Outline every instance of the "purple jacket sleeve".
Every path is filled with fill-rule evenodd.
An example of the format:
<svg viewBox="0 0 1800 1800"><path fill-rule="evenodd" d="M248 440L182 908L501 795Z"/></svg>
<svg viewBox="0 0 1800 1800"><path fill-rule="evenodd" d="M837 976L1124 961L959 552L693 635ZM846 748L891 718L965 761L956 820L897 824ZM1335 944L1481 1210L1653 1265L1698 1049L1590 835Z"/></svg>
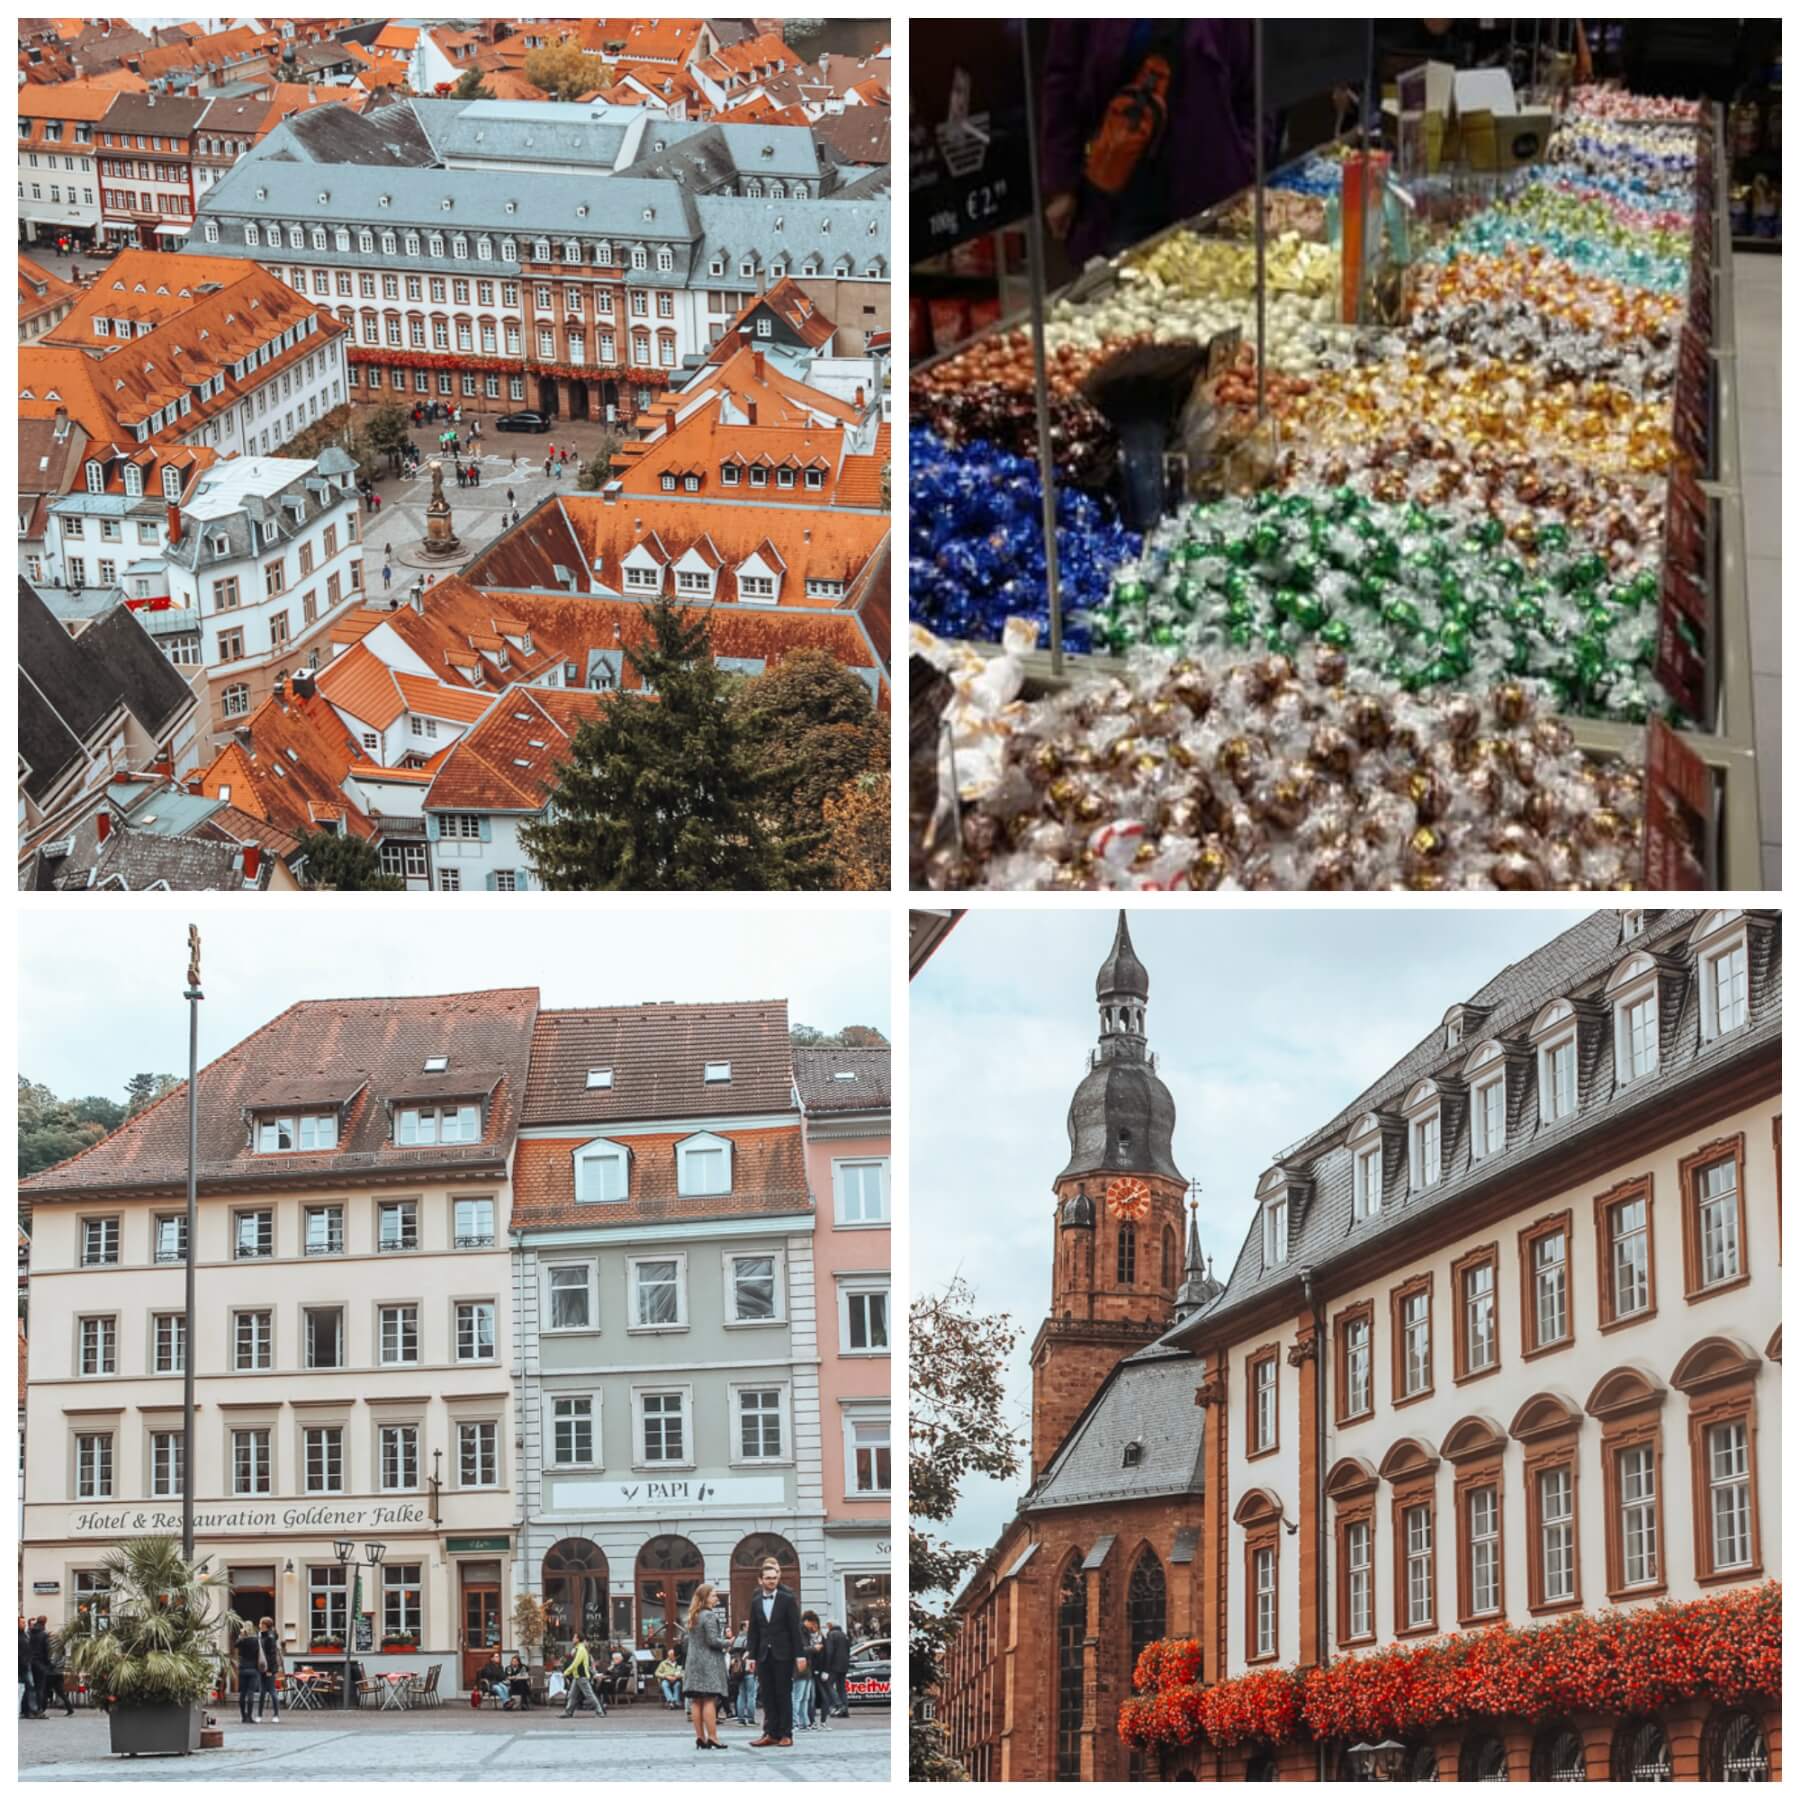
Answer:
<svg viewBox="0 0 1800 1800"><path fill-rule="evenodd" d="M1079 93L1084 65L1085 25L1072 22L1053 22L1050 27L1038 103L1041 121L1040 140L1040 180L1044 198L1079 191L1084 148L1080 120Z"/></svg>

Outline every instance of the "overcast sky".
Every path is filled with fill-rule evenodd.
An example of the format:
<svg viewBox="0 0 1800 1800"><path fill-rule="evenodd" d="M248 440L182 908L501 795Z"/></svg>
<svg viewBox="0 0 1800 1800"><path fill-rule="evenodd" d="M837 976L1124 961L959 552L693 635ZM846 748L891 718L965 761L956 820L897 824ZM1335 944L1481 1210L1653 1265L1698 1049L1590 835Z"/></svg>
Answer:
<svg viewBox="0 0 1800 1800"><path fill-rule="evenodd" d="M1132 939L1150 975L1147 1037L1176 1103L1175 1162L1184 1175L1201 1181L1200 1239L1225 1279L1251 1218L1255 1183L1280 1151L1332 1117L1438 1024L1448 1007L1585 915L1547 910L1232 910L1159 907L1132 913ZM1049 1305L1053 1228L1051 1183L1067 1160L1066 1110L1098 1032L1092 979L1109 950L1117 913L1066 905L1055 911L969 911L910 987L912 1288L934 1291L959 1272L972 1283L982 1309L1010 1314L1020 1333L1007 1390L1014 1424L1029 1442L1029 1343ZM984 1549L1000 1534L1026 1484L1023 1462L1018 1481L971 1483L949 1531L955 1543Z"/></svg>
<svg viewBox="0 0 1800 1800"><path fill-rule="evenodd" d="M600 909L597 905L440 906L412 899L402 906L359 906L308 896L309 904L135 905L128 911L99 902L19 909L19 1072L64 1097L124 1096L124 1083L137 1071L186 1073L186 928L190 919L201 927L205 1000L201 1008L200 1057L204 1064L300 999L448 993L509 986L537 986L543 1007L786 998L791 1019L831 1031L848 1024L870 1024L890 1036L889 919L885 910L854 907Z"/></svg>

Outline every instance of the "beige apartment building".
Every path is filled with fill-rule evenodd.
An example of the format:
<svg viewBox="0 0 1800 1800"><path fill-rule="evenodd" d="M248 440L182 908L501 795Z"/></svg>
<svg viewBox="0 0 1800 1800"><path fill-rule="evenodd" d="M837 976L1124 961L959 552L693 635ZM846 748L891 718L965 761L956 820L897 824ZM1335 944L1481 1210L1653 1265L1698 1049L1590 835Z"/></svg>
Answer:
<svg viewBox="0 0 1800 1800"><path fill-rule="evenodd" d="M367 1671L438 1668L443 1691L459 1690L490 1647L510 1640L515 1512L509 1256L510 1165L538 1006L535 989L425 998L301 1002L201 1071L196 1341L183 1336L187 1115L184 1091L157 1102L94 1147L21 1184L32 1227L33 1312L26 1423L30 1455L21 1511L24 1603L59 1625L83 1607L109 1604L101 1561L123 1536L181 1529L183 1363L196 1359L196 1551L224 1576L236 1612L274 1617L291 1666L341 1659L347 1640Z"/></svg>

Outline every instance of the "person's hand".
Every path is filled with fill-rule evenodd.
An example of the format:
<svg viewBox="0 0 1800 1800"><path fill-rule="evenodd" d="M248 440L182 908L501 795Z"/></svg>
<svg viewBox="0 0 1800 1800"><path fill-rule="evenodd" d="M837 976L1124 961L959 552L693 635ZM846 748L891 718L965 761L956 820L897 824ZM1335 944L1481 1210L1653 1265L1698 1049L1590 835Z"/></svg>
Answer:
<svg viewBox="0 0 1800 1800"><path fill-rule="evenodd" d="M1066 238L1074 221L1077 205L1076 195L1064 193L1051 196L1045 204L1045 222L1052 236L1060 241Z"/></svg>
<svg viewBox="0 0 1800 1800"><path fill-rule="evenodd" d="M755 1659L747 1659L745 1665L747 1672L754 1674L757 1666Z"/></svg>

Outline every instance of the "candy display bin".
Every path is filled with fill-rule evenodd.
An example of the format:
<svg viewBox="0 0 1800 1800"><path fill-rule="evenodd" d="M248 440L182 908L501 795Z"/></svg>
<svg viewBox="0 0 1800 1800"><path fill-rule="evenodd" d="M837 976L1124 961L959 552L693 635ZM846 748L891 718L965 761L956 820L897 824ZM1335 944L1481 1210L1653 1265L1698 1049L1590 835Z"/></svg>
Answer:
<svg viewBox="0 0 1800 1800"><path fill-rule="evenodd" d="M1633 147L1669 145L1675 158L1684 139L1705 160L1689 274L1705 298L1691 300L1676 317L1694 326L1695 344L1685 347L1679 390L1690 416L1676 435L1683 467L1698 529L1682 540L1685 578L1677 582L1666 573L1672 555L1651 538L1630 566L1656 574L1660 587L1653 603L1642 599L1642 572L1633 585L1644 623L1656 626L1655 655L1638 665L1677 699L1682 727L1676 732L1659 731L1659 769L1678 756L1686 773L1680 786L1693 809L1691 885L1749 888L1761 885L1756 761L1752 747L1749 618L1738 451L1738 404L1729 255L1718 254L1729 242L1724 151L1717 111L1707 110L1698 125L1624 116L1616 109L1593 115L1609 122L1595 130L1582 167L1592 167L1617 139L1608 132L1642 131ZM1032 454L1039 444L1049 450L1053 483L1058 489L1072 480L1106 503L1106 458L1077 459L1094 390L1081 333L1081 313L1130 288L1145 270L1184 273L1180 260L1190 252L1175 239L1192 238L1206 254L1195 263L1205 280L1206 256L1229 266L1212 247L1242 242L1243 223L1257 212L1254 193L1235 197L1120 254L1043 301L1043 316L1049 324L1048 354L1059 382L1048 416L1028 389L1013 388L1011 437L991 436L1031 470L1042 471L1045 457ZM1037 560L1013 586L1026 593L1036 579L1041 645L1022 658L1025 702L1119 674L1127 665L1120 657L1094 653L1066 611L1053 632L1044 614L1045 576L1041 525L1036 532ZM1575 709L1556 722L1570 734L1574 748L1596 768L1644 767L1652 759L1642 713L1616 708L1613 718L1595 706L1593 717ZM1297 270L1307 280L1305 261L1295 254L1294 243L1322 243L1305 217L1291 213L1287 223L1299 226L1279 253L1286 259L1273 284L1268 277L1275 246L1258 245L1256 279L1245 304L1245 344L1265 335L1270 313L1283 302L1283 286ZM1020 330L1023 319L1001 320L976 343L999 378L983 388L983 426L1005 417L1007 408L995 398L1032 358L1028 339L1006 335ZM968 410L967 388L948 410L939 397L958 388L954 355L920 364L913 370L914 424ZM1243 630L1232 641L1242 646L1241 656L1284 650L1304 662L1311 639L1273 636L1278 617L1293 620L1294 613L1256 614L1242 594L1233 604L1246 608ZM1637 493L1646 517L1661 519L1663 478L1619 462L1614 473ZM1354 358L1371 361L1395 354L1403 339L1382 333L1365 311L1363 328L1355 335ZM1624 872L1633 885L1642 885L1652 866L1667 877L1677 861L1646 846L1643 866ZM1423 670L1426 689L1447 697L1457 686L1454 672L1445 680L1434 662ZM1178 293L1170 328L1149 333L1163 342L1187 329ZM1005 565L1010 548L990 539L980 560L987 566ZM1271 186L1304 174L1312 157L1272 172ZM1247 364L1263 385L1281 369L1280 362L1255 360ZM1521 459L1540 454L1540 443L1527 434L1518 437ZM961 632L962 645L985 657L995 649ZM1007 594L1003 593L983 633L997 632ZM1595 691L1584 682L1563 687L1579 701ZM1144 640L1183 650L1182 640L1164 634L1152 639ZM1305 442L1309 424L1303 413L1290 435ZM1459 207L1447 209L1455 227L1467 214ZM1530 214L1523 231L1511 224L1514 237L1530 234ZM1091 583L1078 604L1092 606ZM1474 681L1466 678L1472 699L1481 700ZM1584 203L1579 182L1570 205ZM1228 664L1234 653L1221 649L1220 661ZM1460 179L1452 172L1439 178L1454 184ZM915 523L915 558L922 549ZM1066 520L1058 540L1069 537Z"/></svg>

